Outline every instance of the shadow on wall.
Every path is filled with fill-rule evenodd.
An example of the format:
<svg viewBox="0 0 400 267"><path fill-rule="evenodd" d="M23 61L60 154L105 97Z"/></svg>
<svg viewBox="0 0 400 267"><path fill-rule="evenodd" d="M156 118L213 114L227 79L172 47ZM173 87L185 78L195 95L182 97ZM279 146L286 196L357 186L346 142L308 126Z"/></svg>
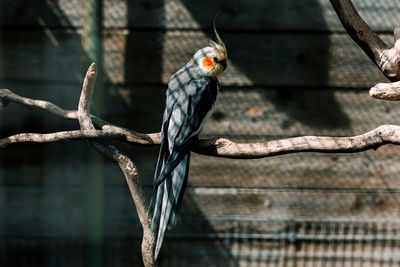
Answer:
<svg viewBox="0 0 400 267"><path fill-rule="evenodd" d="M299 121L309 127L316 129L326 129L345 128L350 126L349 118L342 110L334 95L332 90L320 88L327 84L328 76L328 57L330 46L329 33L323 17L322 8L317 0L297 1L286 0L282 1L214 1L210 0L196 1L183 0L182 2L201 28L209 29L215 12L221 11L217 21L217 25L227 44L231 63L254 84L276 91L276 97L271 99L278 110L287 114L289 118L283 127L290 127L292 122ZM317 90L302 90L305 88L314 88ZM209 32L209 37L214 38L213 34ZM209 14L212 9L213 14Z"/></svg>

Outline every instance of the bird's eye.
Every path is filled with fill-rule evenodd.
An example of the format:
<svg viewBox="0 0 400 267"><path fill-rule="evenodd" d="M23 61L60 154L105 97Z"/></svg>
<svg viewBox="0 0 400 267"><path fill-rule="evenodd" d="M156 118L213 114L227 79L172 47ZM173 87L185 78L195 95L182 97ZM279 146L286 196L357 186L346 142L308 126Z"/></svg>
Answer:
<svg viewBox="0 0 400 267"><path fill-rule="evenodd" d="M213 61L217 63L219 62L219 59L217 57L213 57Z"/></svg>

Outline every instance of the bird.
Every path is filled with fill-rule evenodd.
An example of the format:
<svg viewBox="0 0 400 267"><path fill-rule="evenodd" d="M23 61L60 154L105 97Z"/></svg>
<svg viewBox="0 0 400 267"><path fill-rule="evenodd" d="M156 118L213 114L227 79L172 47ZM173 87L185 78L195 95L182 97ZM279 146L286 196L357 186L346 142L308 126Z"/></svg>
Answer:
<svg viewBox="0 0 400 267"><path fill-rule="evenodd" d="M176 225L177 217L184 193L188 178L190 157L190 152L196 145L198 141L198 136L203 127L204 123L211 113L217 100L220 86L217 76L226 70L228 54L225 44L216 30L214 21L214 30L216 41L210 40L209 45L197 51L189 61L170 78L166 92L166 101L161 128L161 143L154 176L153 191L148 212L151 222L151 230L158 234L153 256L157 259L164 237L165 231L171 229Z"/></svg>

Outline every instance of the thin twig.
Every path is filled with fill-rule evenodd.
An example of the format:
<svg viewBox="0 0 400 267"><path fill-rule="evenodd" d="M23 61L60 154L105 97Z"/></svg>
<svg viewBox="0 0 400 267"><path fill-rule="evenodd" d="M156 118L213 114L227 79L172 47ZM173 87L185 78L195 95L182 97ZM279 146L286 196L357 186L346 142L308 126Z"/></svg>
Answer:
<svg viewBox="0 0 400 267"><path fill-rule="evenodd" d="M48 112L66 119L77 119L77 110L67 110L63 109L52 103L47 101L40 100L23 97L13 93L11 90L2 88L4 89L0 89L0 98L5 104L3 108L7 106L11 102L17 103L25 106L39 108Z"/></svg>

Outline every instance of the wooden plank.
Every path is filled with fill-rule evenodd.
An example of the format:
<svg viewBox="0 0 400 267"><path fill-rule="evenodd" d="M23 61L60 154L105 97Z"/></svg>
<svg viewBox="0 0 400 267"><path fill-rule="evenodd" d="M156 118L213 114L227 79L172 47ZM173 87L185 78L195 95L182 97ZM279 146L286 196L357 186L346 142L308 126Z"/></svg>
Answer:
<svg viewBox="0 0 400 267"><path fill-rule="evenodd" d="M220 78L221 83L225 85L253 85L312 86L355 87L370 87L380 81L385 81L384 77L358 46L345 34L333 34L329 35L313 34L280 34L270 33L266 34L252 33L225 33L223 37L227 44L230 56L227 71L222 74ZM105 42L106 66L111 81L117 83L167 83L171 76L192 57L193 53L201 47L206 46L211 37L196 31L169 31L165 33L157 33L133 32L127 35L120 35L116 32L111 33ZM391 41L392 37L388 35L380 35L384 40ZM127 43L124 60L117 60L123 57L122 50ZM163 40L161 46L152 40ZM123 72L124 66L129 66Z"/></svg>
<svg viewBox="0 0 400 267"><path fill-rule="evenodd" d="M394 218L399 216L398 204L399 200L399 192L380 192L372 190L355 192L343 190L271 190L267 189L249 190L244 190L188 188L183 201L181 213L181 217L190 216L250 216L270 218L273 217L326 217L360 217L383 218L387 217ZM129 194L116 189L109 191L113 196L109 201L106 207L106 213L114 209L113 207L121 207L128 205L121 214L127 216L133 214ZM119 231L114 226L109 228L116 233Z"/></svg>
<svg viewBox="0 0 400 267"><path fill-rule="evenodd" d="M400 182L397 175L400 167L396 160L400 153L398 148L390 147L381 149L377 152L368 152L348 155L304 153L256 160L241 160L217 159L193 154L190 168L189 185L193 187L212 188L267 188L275 190L313 189L334 190L378 190L383 191L400 190ZM56 145L47 147L42 151L38 150L34 157L22 149L6 151L11 159L1 159L2 168L0 174L0 181L5 185L20 187L38 186L49 187L49 191L53 186L81 186L85 179L85 171L88 167L86 161L80 159L79 155L84 153L85 149L92 149L82 142L75 144L65 144L70 147ZM144 149L132 148L132 157L140 173L143 184L150 188L152 184L155 165L157 157L157 149ZM126 187L126 182L120 170L111 162L106 160L103 168L106 186ZM17 155L28 154L19 161ZM83 152L73 154L74 150Z"/></svg>
<svg viewBox="0 0 400 267"><path fill-rule="evenodd" d="M23 80L29 83L39 80L48 82L57 81L74 82L82 80L85 72L84 67L82 64L83 51L81 47L80 38L76 32L58 31L47 32L43 31L0 31L0 39L7 41L0 43L0 57L3 61L0 65L0 79L13 81L18 80Z"/></svg>
<svg viewBox="0 0 400 267"><path fill-rule="evenodd" d="M171 28L188 29L211 28L213 18L217 12L221 11L217 24L219 29L294 30L329 31L344 31L342 26L329 2L324 0L313 0L297 1L285 0L277 2L273 1L259 1L246 2L238 0L231 1L223 0L214 1L210 0L198 2L171 0L146 2L140 1L106 0L104 4L104 27L114 27L159 28ZM23 0L17 1L3 1L0 10L0 26L31 26L35 25L39 27L82 27L82 10L80 0L63 0L55 2L48 1L39 3ZM399 14L400 6L396 0L387 0L376 2L372 0L354 0L353 2L360 14L376 31L392 31L394 27L400 24Z"/></svg>
<svg viewBox="0 0 400 267"><path fill-rule="evenodd" d="M280 89L273 90L249 89L226 91L222 87L220 97L215 109L214 113L206 123L202 134L206 136L216 135L225 136L286 136L319 135L341 136L356 135L373 129L382 124L397 124L394 119L397 108L393 102L376 101L369 96L366 91L332 91L297 89L284 90ZM258 110L256 114L251 112L251 108Z"/></svg>
<svg viewBox="0 0 400 267"><path fill-rule="evenodd" d="M263 85L308 86L361 87L369 87L384 78L374 65L354 42L345 34L318 35L310 34L259 34L243 33L239 34L229 33L222 35L227 44L229 55L228 68L220 77L221 83L227 85ZM164 39L163 68L162 81L167 82L169 78L176 70L176 66L182 66L198 48L207 44L208 38L201 33L193 32L186 32L172 31L167 33ZM193 47L187 50L187 39ZM385 41L393 37L382 35ZM178 46L185 43L183 47ZM133 80L137 80L133 75Z"/></svg>
<svg viewBox="0 0 400 267"><path fill-rule="evenodd" d="M395 159L400 152L399 148L386 148L378 153L372 152L360 153L355 155L351 154L335 155L330 154L324 155L303 153L257 160L240 160L212 159L194 154L191 161L189 185L195 187L223 188L227 187L238 188L270 188L286 190L307 188L311 189L342 190L367 190L400 191L400 184L396 170L400 168Z"/></svg>
<svg viewBox="0 0 400 267"><path fill-rule="evenodd" d="M1 235L4 236L62 236L75 237L80 236L83 232L83 226L84 212L82 208L82 203L83 199L82 190L78 188L71 188L53 187L47 188L33 187L6 187L2 186L0 189L1 194L0 201Z"/></svg>
<svg viewBox="0 0 400 267"><path fill-rule="evenodd" d="M240 189L236 190L228 189L220 189L188 188L184 198L181 213L181 217L193 216L206 218L216 216L245 216L271 218L311 217L394 218L399 217L399 192L380 192L376 190L361 190L357 192L342 190L270 190L266 189L250 190ZM84 211L81 204L82 196L76 189L66 187L39 189L41 188L29 188L1 187L2 194L1 207L2 236L49 237L80 237L83 233ZM106 237L138 236L140 232L140 226L137 221L135 209L127 188L112 187L105 190L105 213L104 229ZM188 231L194 227L183 222L179 231Z"/></svg>
<svg viewBox="0 0 400 267"><path fill-rule="evenodd" d="M221 75L221 84L226 85L299 86L370 87L385 79L376 67L346 34L323 35L319 34L237 33L227 33L222 37L226 40L230 56L227 71ZM130 32L114 31L106 35L105 44L105 62L106 80L115 83L155 84L166 83L173 74L191 58L194 52L208 43L209 36L197 31L168 31L164 33L150 32ZM42 31L7 31L0 31L0 35L8 41L1 44L1 52L0 79L7 81L25 81L29 84L33 81L58 82L80 82L86 69L81 62L83 54L81 47L79 34L62 31L52 31L51 36ZM391 35L382 35L384 40L392 40Z"/></svg>
<svg viewBox="0 0 400 267"><path fill-rule="evenodd" d="M217 22L218 28L223 29L250 29L283 30L318 30L343 31L343 27L337 17L332 7L328 1L320 0L293 1L285 0L277 2L260 0L249 2L237 0L230 1L226 0L207 0L199 2L170 0L164 1L158 1L147 4L139 2L126 2L119 0L105 1L105 26L124 27L157 27L186 29L211 28L213 19L216 13L220 11ZM388 0L380 1L378 5L374 0L354 0L353 2L362 17L376 30L392 31L395 26L399 25L400 21L397 15L400 10L399 4L394 0ZM116 19L121 13L123 17L129 17L127 21ZM127 9L126 13L120 12ZM381 18L388 18L387 20Z"/></svg>

